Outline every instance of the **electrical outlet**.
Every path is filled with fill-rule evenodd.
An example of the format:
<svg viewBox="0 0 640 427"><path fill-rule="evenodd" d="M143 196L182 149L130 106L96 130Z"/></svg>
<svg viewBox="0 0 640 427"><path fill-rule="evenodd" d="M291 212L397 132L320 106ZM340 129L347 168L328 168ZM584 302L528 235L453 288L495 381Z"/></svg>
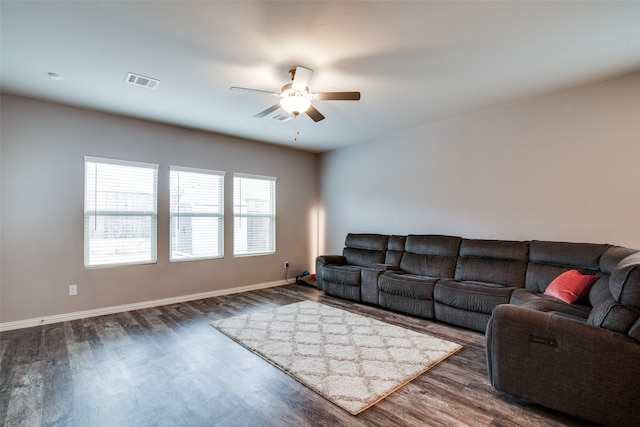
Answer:
<svg viewBox="0 0 640 427"><path fill-rule="evenodd" d="M77 285L70 285L69 288L69 294L70 296L74 296L77 295Z"/></svg>
<svg viewBox="0 0 640 427"><path fill-rule="evenodd" d="M287 269L289 268L289 262L284 262L284 268Z"/></svg>

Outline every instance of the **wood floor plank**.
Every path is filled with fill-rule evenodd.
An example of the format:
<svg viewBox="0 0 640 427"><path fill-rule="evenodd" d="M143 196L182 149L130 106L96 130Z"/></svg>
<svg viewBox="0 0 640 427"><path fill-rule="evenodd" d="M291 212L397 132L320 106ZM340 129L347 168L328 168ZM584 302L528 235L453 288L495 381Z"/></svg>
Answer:
<svg viewBox="0 0 640 427"><path fill-rule="evenodd" d="M14 381L10 389L5 392L9 395L7 402L7 407L4 415L5 419L4 425L17 425L34 426L43 425L42 420L43 409L42 406L42 375L44 362L40 361L36 361L32 363L19 364L15 369Z"/></svg>
<svg viewBox="0 0 640 427"><path fill-rule="evenodd" d="M2 333L0 337L0 424L6 426L69 426L73 427L114 426L352 426L578 426L587 424L577 419L511 398L492 389L487 379L483 335L473 331L327 296L314 288L301 285L288 285L240 294L230 295ZM312 300L461 344L464 348L423 375L359 415L353 416L320 396L210 326L211 321L306 300Z"/></svg>

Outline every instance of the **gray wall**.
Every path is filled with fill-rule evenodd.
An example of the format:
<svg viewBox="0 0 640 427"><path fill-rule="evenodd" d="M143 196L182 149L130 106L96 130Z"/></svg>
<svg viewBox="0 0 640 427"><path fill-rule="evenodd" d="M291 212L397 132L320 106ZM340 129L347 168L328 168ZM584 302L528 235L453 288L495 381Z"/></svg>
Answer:
<svg viewBox="0 0 640 427"><path fill-rule="evenodd" d="M3 94L1 101L1 224L0 323L179 296L276 281L284 278L283 262L289 260L292 272L310 269L315 255L315 217L317 210L317 156L310 153L85 110ZM83 188L85 155L154 163L159 164L158 264L87 270L83 268ZM174 263L169 263L168 208L169 193L168 166L173 165L225 171L225 259ZM277 238L275 255L234 258L232 252L232 172L240 172L277 177ZM78 284L78 296L67 296L70 284Z"/></svg>
<svg viewBox="0 0 640 427"><path fill-rule="evenodd" d="M393 139L385 139L348 147L323 154L320 159L320 192L323 205L324 253L340 253L347 232L411 233L442 233L477 238L556 240L602 242L640 248L640 73L610 81L444 121L395 135Z"/></svg>
<svg viewBox="0 0 640 427"><path fill-rule="evenodd" d="M316 252L340 253L347 232L414 233L444 233L478 238L563 240L613 243L640 249L640 166L640 73L614 80L429 125L387 138L322 154L319 169L314 154L47 103L3 94L0 121L1 226L0 323L282 280L284 261L290 261L293 270L310 269ZM83 269L83 155L117 158L160 164L158 264L91 270ZM169 164L227 171L226 194L225 259L169 264L168 260L168 169ZM277 176L277 254L270 256L239 258L232 257L231 202L233 172ZM69 284L78 284L79 296L68 297ZM320 223L320 240L316 242L316 225ZM322 202L319 210L317 188Z"/></svg>

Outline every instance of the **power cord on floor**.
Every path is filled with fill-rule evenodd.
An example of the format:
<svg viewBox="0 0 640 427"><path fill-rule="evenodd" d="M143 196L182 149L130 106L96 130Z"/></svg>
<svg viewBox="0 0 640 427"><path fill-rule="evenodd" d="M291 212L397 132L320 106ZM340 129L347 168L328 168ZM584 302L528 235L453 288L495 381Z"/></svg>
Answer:
<svg viewBox="0 0 640 427"><path fill-rule="evenodd" d="M288 263L289 262L285 263L285 270L284 279L286 284L292 284L296 282L289 282L288 275L289 266L288 268Z"/></svg>

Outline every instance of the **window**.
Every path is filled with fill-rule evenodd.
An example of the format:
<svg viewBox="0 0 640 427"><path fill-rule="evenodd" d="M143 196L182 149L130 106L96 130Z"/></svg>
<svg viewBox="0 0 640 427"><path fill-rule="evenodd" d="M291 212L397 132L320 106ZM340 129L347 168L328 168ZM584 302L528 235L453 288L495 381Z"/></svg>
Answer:
<svg viewBox="0 0 640 427"><path fill-rule="evenodd" d="M85 161L84 230L85 250L84 261L85 267L94 267L136 264L155 263L157 259L157 226L157 175L158 165L97 158L86 156Z"/></svg>
<svg viewBox="0 0 640 427"><path fill-rule="evenodd" d="M264 177L240 174L234 174L234 256L258 255L275 253L275 185L276 179L271 177Z"/></svg>
<svg viewBox="0 0 640 427"><path fill-rule="evenodd" d="M193 169L171 166L170 171L170 261L179 261L218 258L223 257L223 246L224 208L223 204L224 184L224 172Z"/></svg>

